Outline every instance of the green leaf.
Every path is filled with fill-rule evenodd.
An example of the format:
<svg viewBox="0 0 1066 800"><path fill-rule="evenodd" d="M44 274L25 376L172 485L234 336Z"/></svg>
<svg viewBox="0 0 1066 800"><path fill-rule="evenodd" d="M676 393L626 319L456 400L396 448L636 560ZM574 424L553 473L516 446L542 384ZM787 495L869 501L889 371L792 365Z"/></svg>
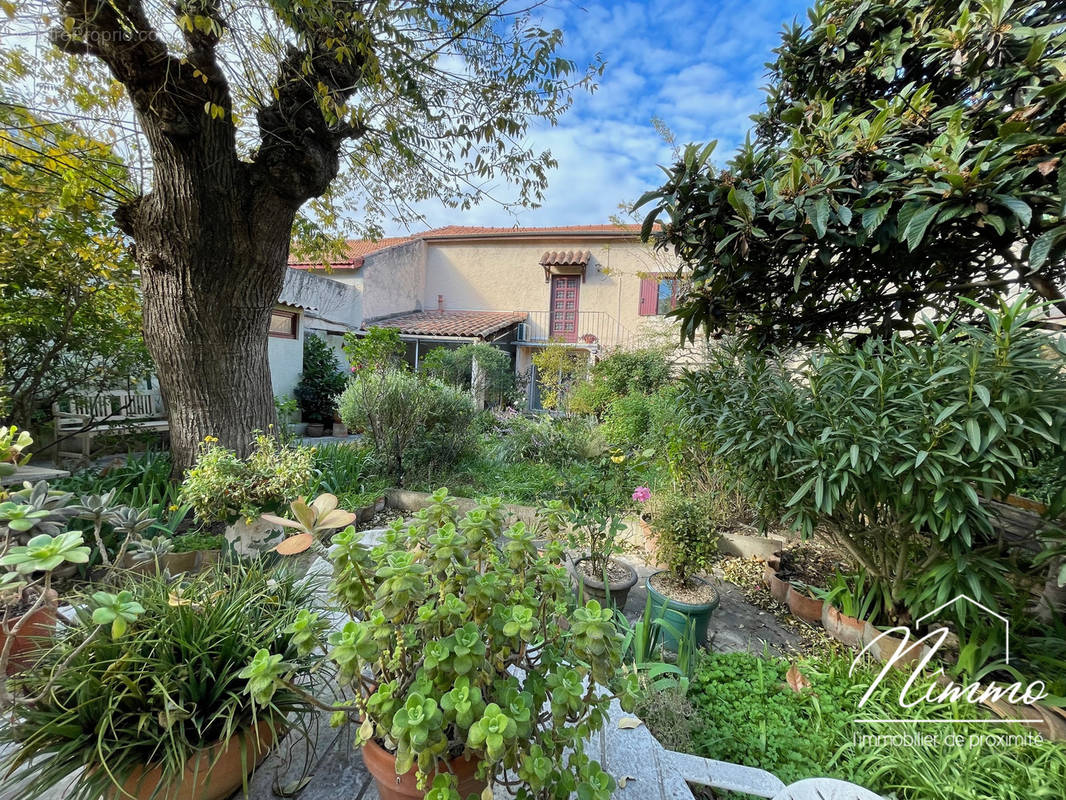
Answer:
<svg viewBox="0 0 1066 800"><path fill-rule="evenodd" d="M1061 237L1066 234L1066 226L1060 226L1047 231L1034 240L1030 247L1029 254L1029 258L1030 268L1034 270L1039 269L1046 261L1056 241Z"/></svg>
<svg viewBox="0 0 1066 800"><path fill-rule="evenodd" d="M862 224L863 228L868 234L873 232L885 220L892 203L886 203L876 207L865 209L862 215Z"/></svg>
<svg viewBox="0 0 1066 800"><path fill-rule="evenodd" d="M980 452L981 442L981 434L979 425L976 419L971 418L967 420L965 425L968 438L971 445L975 452Z"/></svg>
<svg viewBox="0 0 1066 800"><path fill-rule="evenodd" d="M1032 210L1028 204L1018 198L1007 195L1000 194L996 194L992 197L997 203L1009 209L1014 216L1018 218L1023 227L1028 227L1032 219Z"/></svg>
<svg viewBox="0 0 1066 800"><path fill-rule="evenodd" d="M938 203L924 209L914 214L909 221L903 235L905 236L909 251L913 252L921 242L928 227L943 204Z"/></svg>
<svg viewBox="0 0 1066 800"><path fill-rule="evenodd" d="M809 217L811 225L819 239L825 235L827 229L827 224L829 216L829 202L827 196L821 196L813 205L809 211Z"/></svg>

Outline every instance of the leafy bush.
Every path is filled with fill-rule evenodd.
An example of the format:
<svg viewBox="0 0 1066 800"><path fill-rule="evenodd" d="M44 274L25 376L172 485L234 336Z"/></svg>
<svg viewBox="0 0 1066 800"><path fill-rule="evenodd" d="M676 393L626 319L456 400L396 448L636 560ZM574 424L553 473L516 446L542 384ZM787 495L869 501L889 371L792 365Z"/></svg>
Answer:
<svg viewBox="0 0 1066 800"><path fill-rule="evenodd" d="M314 476L312 448L299 446L293 447L282 445L272 436L257 434L253 450L247 459L242 459L232 450L219 446L215 437L208 437L200 446L200 452L195 466L187 472L180 491L181 502L192 506L201 521L233 521L239 517L254 517L265 511L276 512L301 495Z"/></svg>
<svg viewBox="0 0 1066 800"><path fill-rule="evenodd" d="M476 413L472 400L468 394L435 380L418 376L403 369L363 370L358 371L340 399L340 413L346 425L363 428L384 471L403 483L409 456L414 465L425 466L446 464L458 457L469 441L470 425Z"/></svg>
<svg viewBox="0 0 1066 800"><path fill-rule="evenodd" d="M677 490L665 490L653 494L650 510L650 525L656 536L657 556L677 578L687 584L694 575L707 571L717 551L721 520L715 500L705 495L689 495Z"/></svg>
<svg viewBox="0 0 1066 800"><path fill-rule="evenodd" d="M537 372L537 378L541 394L541 405L546 409L564 411L568 410L569 398L578 381L584 378L588 371L588 353L585 349L571 347L558 343L553 343L537 352L531 357Z"/></svg>
<svg viewBox="0 0 1066 800"><path fill-rule="evenodd" d="M586 420L578 418L554 418L546 414L525 414L517 412L503 412L496 415L484 448L489 457L501 462L537 461L561 466L602 453L605 448L599 439L592 424Z"/></svg>
<svg viewBox="0 0 1066 800"><path fill-rule="evenodd" d="M652 407L651 397L638 393L631 393L615 399L608 404L603 415L604 419L601 430L605 438L610 444L624 447L647 446L649 438Z"/></svg>
<svg viewBox="0 0 1066 800"><path fill-rule="evenodd" d="M76 602L82 610L39 667L20 677L20 689L35 702L17 705L0 728L0 741L19 745L8 750L5 776L14 781L28 779L19 796L40 797L59 781L84 767L66 796L86 800L108 795L142 764L160 765L164 783L178 776L188 760L216 742L261 719L280 729L290 714L310 711L304 694L287 687L278 687L268 704L254 708L242 670L261 647L279 654L306 686L315 658L296 651L289 628L310 600L309 590L291 577L233 564L187 579L179 588L166 577L144 576L123 586L119 595L94 594L95 611ZM119 636L114 636L114 619L126 615ZM100 635L104 623L112 632Z"/></svg>
<svg viewBox="0 0 1066 800"><path fill-rule="evenodd" d="M302 413L305 422L316 423L327 423L332 421L336 412L336 398L344 390L346 378L334 351L322 338L316 335L308 335L304 337L303 356L303 370L299 381L292 391Z"/></svg>
<svg viewBox="0 0 1066 800"><path fill-rule="evenodd" d="M652 394L669 381L671 373L671 366L664 351L659 349L619 350L597 362L589 372L589 380L576 387L570 400L569 410L574 413L589 414L601 416L613 401L631 394Z"/></svg>
<svg viewBox="0 0 1066 800"><path fill-rule="evenodd" d="M352 443L330 443L314 447L312 459L315 476L312 480L312 485L307 487L307 494L314 495L326 492L339 495L355 490L359 492L364 485L378 477L377 461L372 450L365 445Z"/></svg>
<svg viewBox="0 0 1066 800"><path fill-rule="evenodd" d="M141 507L157 506L164 508L174 504L177 496L177 485L171 481L171 457L168 451L148 451L139 455L128 455L124 461L114 461L102 469L93 468L80 471L52 483L52 487L80 495L102 495L115 490L115 503Z"/></svg>
<svg viewBox="0 0 1066 800"><path fill-rule="evenodd" d="M452 349L441 347L433 348L420 362L420 371L459 389L472 390L473 360L477 360L482 378L481 388L489 405L509 406L517 402L516 389L516 378L511 356L506 352L486 343L470 343Z"/></svg>
<svg viewBox="0 0 1066 800"><path fill-rule="evenodd" d="M1061 353L1052 352L1050 338L1031 324L1035 312L1024 297L997 310L985 309L988 326L956 329L929 323L923 336L868 340L859 346L845 341L833 342L792 366L784 354L768 357L723 346L712 353L712 367L690 378L684 399L714 456L742 483L767 517L782 513L786 522L808 537L820 523L882 589L890 617L905 607L916 616L963 593L995 608L999 597L1013 593L997 551L990 518L977 493L995 498L1014 489L1021 468L1044 443L1066 446L1066 382ZM955 605L960 622L965 622L966 602Z"/></svg>

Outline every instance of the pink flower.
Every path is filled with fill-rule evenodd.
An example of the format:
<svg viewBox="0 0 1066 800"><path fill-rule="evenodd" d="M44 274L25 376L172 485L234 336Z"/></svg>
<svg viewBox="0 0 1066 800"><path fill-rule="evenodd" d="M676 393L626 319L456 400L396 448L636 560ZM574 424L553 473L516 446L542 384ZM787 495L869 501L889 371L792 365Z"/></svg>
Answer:
<svg viewBox="0 0 1066 800"><path fill-rule="evenodd" d="M644 503L650 499L651 495L650 489L644 485L636 488L632 494L632 498L637 502Z"/></svg>

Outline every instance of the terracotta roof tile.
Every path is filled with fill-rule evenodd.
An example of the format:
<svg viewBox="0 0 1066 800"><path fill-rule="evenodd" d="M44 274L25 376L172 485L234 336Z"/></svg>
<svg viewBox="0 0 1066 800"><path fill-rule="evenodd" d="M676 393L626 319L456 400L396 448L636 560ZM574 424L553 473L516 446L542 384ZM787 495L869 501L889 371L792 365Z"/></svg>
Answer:
<svg viewBox="0 0 1066 800"><path fill-rule="evenodd" d="M323 269L329 266L335 269L357 269L362 266L366 255L409 241L412 237L387 237L376 241L366 240L347 240L344 246L345 254L343 259L332 262L316 262L303 260L296 256L290 256L289 266L295 269Z"/></svg>
<svg viewBox="0 0 1066 800"><path fill-rule="evenodd" d="M541 266L587 266L591 256L591 252L587 250L583 251L572 251L548 251L544 253L539 262Z"/></svg>
<svg viewBox="0 0 1066 800"><path fill-rule="evenodd" d="M371 327L397 328L402 334L433 336L484 337L526 320L528 314L520 312L505 312L445 310L434 311L410 312L370 321L363 325L364 329Z"/></svg>

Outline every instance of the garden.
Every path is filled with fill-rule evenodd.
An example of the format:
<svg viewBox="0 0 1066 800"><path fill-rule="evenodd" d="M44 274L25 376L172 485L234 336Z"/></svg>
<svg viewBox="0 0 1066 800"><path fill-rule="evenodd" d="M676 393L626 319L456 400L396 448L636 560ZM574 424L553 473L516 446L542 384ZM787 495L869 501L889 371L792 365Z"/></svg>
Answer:
<svg viewBox="0 0 1066 800"><path fill-rule="evenodd" d="M557 383L554 412L523 413L501 405L478 412L463 370L413 372L394 330L350 337L334 410L358 436L351 443L316 445L283 433L259 433L245 459L208 436L182 482L171 482L168 454L151 451L112 466L10 491L0 505L6 543L4 669L9 781L38 793L74 775L77 798L196 785L196 797L225 796L278 739L323 710L357 729L366 765L378 777L406 773L435 799L518 781L531 796L609 797L615 784L579 746L618 698L669 749L765 769L787 782L828 775L902 798L1056 797L1066 776L1062 531L1053 521L1062 508L1066 394L1061 343L1033 325L1040 307L1024 297L985 311L985 322L860 342L837 340L809 351L761 351L722 341L698 368L679 371L663 349L618 351ZM797 646L783 652L752 636L746 647L719 649L707 628L728 585L784 628L805 628ZM1016 491L1034 524L1026 538L1006 529L994 509ZM5 472L26 461L34 443L27 433L5 428L1 442ZM929 741L929 718L947 724L967 747ZM420 511L386 504L396 489L423 497ZM307 577L316 558L330 563L328 591Z"/></svg>

